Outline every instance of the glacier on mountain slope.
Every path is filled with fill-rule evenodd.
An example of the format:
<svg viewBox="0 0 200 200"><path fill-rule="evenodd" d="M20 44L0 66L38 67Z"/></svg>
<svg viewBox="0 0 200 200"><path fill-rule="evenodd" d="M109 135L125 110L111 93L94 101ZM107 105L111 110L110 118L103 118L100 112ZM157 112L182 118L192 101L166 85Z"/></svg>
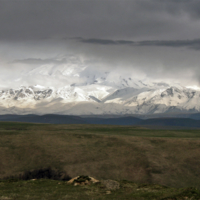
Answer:
<svg viewBox="0 0 200 200"><path fill-rule="evenodd" d="M99 85L91 85L87 86L66 86L62 88L56 89L52 87L50 88L44 88L40 86L21 87L15 90L13 89L0 91L0 111L7 109L7 113L14 113L14 110L19 110L20 114L25 113L37 113L35 114L56 113L65 114L82 115L124 114L142 114L165 113L176 108L176 111L200 111L200 92L182 87L181 89L176 87L171 87L164 89L140 88L142 89L128 88L119 89L113 91L111 87Z"/></svg>
<svg viewBox="0 0 200 200"><path fill-rule="evenodd" d="M172 112L200 112L200 91L192 88L187 88L177 84L171 84L163 82L157 82L145 79L141 80L134 77L130 74L117 73L115 70L111 71L97 70L92 69L83 62L72 57L65 63L65 58L57 59L55 63L50 62L39 66L23 74L16 80L26 84L26 80L29 80L29 83L36 83L31 86L22 86L17 88L5 89L0 91L0 113L3 114L13 113L18 114L31 114L29 113L42 114L51 113L77 115L81 115L128 114L148 114ZM53 85L47 86L49 82ZM40 59L38 62L42 62ZM62 84L59 83L60 80Z"/></svg>

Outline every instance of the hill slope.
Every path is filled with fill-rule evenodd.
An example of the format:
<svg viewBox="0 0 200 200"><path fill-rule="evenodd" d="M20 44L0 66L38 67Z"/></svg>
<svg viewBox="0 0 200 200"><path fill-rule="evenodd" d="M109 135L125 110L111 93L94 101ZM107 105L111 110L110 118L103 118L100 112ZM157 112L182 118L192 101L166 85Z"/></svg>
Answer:
<svg viewBox="0 0 200 200"><path fill-rule="evenodd" d="M199 131L195 130L175 130L153 130L131 126L76 125L59 125L0 122L0 129L1 136L0 149L0 178L14 175L18 175L22 172L37 169L52 167L66 172L70 177L74 177L80 174L93 176L97 179L129 180L138 183L149 183L158 184L176 187L199 187L200 183L199 177L200 175L200 150L199 152L200 138ZM17 187L14 191L19 191L21 187ZM1 189L3 187L0 181Z"/></svg>
<svg viewBox="0 0 200 200"><path fill-rule="evenodd" d="M162 127L173 127L194 128L200 128L200 120L198 120L187 118L162 118L142 119L134 117L123 117L109 118L87 117L71 116L65 115L61 115L50 114L46 115L41 115L43 116L35 115L0 115L0 121L7 121L22 122L39 123L60 124L86 124L117 125L132 125L145 126Z"/></svg>
<svg viewBox="0 0 200 200"><path fill-rule="evenodd" d="M40 123L58 124L86 124L87 122L83 119L81 117L73 116L69 116L63 115L65 116L59 115L50 114L48 115L39 116L37 115L27 115L23 116L17 115L1 115L0 117L0 121L6 121L23 122Z"/></svg>
<svg viewBox="0 0 200 200"><path fill-rule="evenodd" d="M136 125L145 125L158 126L162 127L160 126L169 126L186 127L194 127L199 128L200 126L200 120L196 120L187 118L161 118L157 119L159 118L155 118L153 119L149 119L141 121Z"/></svg>

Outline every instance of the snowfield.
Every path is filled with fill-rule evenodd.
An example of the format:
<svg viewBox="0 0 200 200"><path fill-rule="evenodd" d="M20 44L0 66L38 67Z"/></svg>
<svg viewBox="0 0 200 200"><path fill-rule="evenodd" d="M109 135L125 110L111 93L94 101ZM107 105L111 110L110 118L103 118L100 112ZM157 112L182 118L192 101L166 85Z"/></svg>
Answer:
<svg viewBox="0 0 200 200"><path fill-rule="evenodd" d="M78 66L72 63L67 65L52 66L51 64L47 65L43 65L21 76L19 80L27 79L29 78L34 80L40 82L41 78L51 83L51 80L65 80L65 84L61 87L49 86L49 87L37 84L30 86L25 85L18 88L5 89L0 91L0 114L27 114L31 113L40 114L54 113L58 114L81 115L127 114L147 114L173 112L200 112L200 91L198 87L186 87L176 84L171 84L163 82L154 82L147 80L139 80L129 76L125 76L118 74L114 76L112 72L102 71L98 73L94 71L89 71L85 65Z"/></svg>

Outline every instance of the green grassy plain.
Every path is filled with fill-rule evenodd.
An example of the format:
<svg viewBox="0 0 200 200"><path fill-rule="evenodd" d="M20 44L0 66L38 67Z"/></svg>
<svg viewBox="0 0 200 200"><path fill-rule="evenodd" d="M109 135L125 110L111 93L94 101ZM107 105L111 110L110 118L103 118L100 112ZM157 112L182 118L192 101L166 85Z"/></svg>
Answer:
<svg viewBox="0 0 200 200"><path fill-rule="evenodd" d="M143 193L136 197L132 195L133 191L139 192L138 187L142 184L157 184L175 188L192 187L200 188L200 130L154 130L145 128L130 126L113 126L91 125L57 125L2 122L0 125L0 178L17 175L25 171L49 167L66 171L69 176L74 177L78 175L88 175L98 179L111 179L120 181L125 180L134 182L129 189L125 187L109 195L104 195L105 191L98 187L77 187L67 186L63 181L59 186L58 181L48 180L37 180L36 182L26 181L22 181L14 182L4 181L0 183L0 199L71 199L69 190L73 193L74 190L79 191L74 199L84 199L88 199L87 194L94 194L91 199L97 199L96 194L102 194L99 199L122 199L120 195L127 195L125 199L149 199L141 196L150 194ZM180 189L167 188L157 193L153 192L151 199L155 199L159 196L178 194ZM44 184L44 198L38 196L42 189L39 184ZM29 185L34 188L32 192L26 189ZM22 198L24 194L23 190L27 191L27 198ZM83 198L77 196L82 193L87 195ZM119 198L111 197L117 193ZM58 195L56 198L53 193L53 191ZM32 198L33 194L35 192L35 198ZM57 188L52 191L52 187ZM22 185L18 189L18 185Z"/></svg>
<svg viewBox="0 0 200 200"><path fill-rule="evenodd" d="M67 199L90 200L109 200L113 199L120 200L157 200L170 200L174 199L178 200L189 199L195 200L200 199L200 192L194 188L180 189L173 188L157 185L137 184L132 182L126 181L120 181L120 189L110 191L101 184L85 186L78 186L68 185L65 181L60 181L40 179L41 180L17 181L0 181L0 200L6 200L10 199L15 200L22 200L26 199L33 200L63 200Z"/></svg>

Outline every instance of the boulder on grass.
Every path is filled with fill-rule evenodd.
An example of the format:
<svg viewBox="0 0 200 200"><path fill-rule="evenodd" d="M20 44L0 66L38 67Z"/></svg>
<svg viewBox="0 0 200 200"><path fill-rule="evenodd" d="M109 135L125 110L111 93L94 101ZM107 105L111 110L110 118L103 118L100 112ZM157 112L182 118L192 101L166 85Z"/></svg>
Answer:
<svg viewBox="0 0 200 200"><path fill-rule="evenodd" d="M101 183L103 185L109 190L116 190L120 188L120 184L116 181L112 180L102 180Z"/></svg>

